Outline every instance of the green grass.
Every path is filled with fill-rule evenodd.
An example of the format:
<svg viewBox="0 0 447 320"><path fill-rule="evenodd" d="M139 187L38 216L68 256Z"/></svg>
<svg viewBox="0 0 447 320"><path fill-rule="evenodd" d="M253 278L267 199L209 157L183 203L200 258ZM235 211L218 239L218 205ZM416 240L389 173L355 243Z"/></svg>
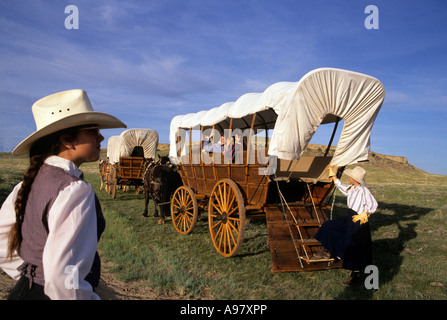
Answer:
<svg viewBox="0 0 447 320"><path fill-rule="evenodd" d="M150 217L143 217L144 203L142 194L118 191L115 200L103 190L99 190L99 177L97 163L82 165L87 180L93 185L101 202L107 225L99 246L102 259L111 265L111 270L119 280L153 288L159 293L186 299L270 299L277 300L314 299L334 300L342 299L392 300L401 299L447 299L447 269L445 265L447 254L447 244L445 240L447 233L447 176L439 176L393 169L366 168L368 186L379 202L379 209L370 219L372 231L374 258L379 271L379 289L368 290L364 287L346 288L341 285L350 272L340 269L309 272L272 273L266 223L264 219L252 220L246 229L244 242L238 256L231 258L224 258L217 254L210 239L206 213L191 234L185 236L177 233L169 220L163 225L157 225L157 218L152 217L153 205L150 201ZM26 158L17 159L5 154L0 154L0 203L4 200L14 184L20 180L26 165ZM337 192L335 205L334 216L342 215L346 206L346 198Z"/></svg>

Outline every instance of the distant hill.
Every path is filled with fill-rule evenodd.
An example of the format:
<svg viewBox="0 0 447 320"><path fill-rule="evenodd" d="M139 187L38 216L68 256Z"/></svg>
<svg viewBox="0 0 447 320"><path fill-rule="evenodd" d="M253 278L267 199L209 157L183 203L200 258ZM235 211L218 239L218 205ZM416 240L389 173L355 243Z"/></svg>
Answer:
<svg viewBox="0 0 447 320"><path fill-rule="evenodd" d="M418 168L414 166L409 163L407 158L402 156L386 155L371 151L369 155L369 161L362 163L362 166L371 167L383 168L400 169L408 171L417 172L424 172L423 170ZM326 149L326 145L314 145L310 144L305 151L305 155L323 155ZM335 152L336 146L330 147L329 155L331 155Z"/></svg>

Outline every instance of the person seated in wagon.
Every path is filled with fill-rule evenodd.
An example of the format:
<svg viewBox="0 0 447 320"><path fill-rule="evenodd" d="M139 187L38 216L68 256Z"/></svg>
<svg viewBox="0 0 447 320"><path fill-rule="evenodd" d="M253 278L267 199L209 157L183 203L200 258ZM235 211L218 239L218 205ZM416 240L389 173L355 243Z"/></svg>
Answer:
<svg viewBox="0 0 447 320"><path fill-rule="evenodd" d="M203 140L201 141L203 142L202 151L216 153L223 153L225 150L225 139L224 134L220 136L219 142L212 144L212 142L214 135L214 130L209 136L205 136Z"/></svg>
<svg viewBox="0 0 447 320"><path fill-rule="evenodd" d="M207 136L202 140L203 144L202 151L216 153L224 153L225 161L228 162L230 161L235 162L236 155L240 155L243 148L241 141L241 136L238 132L234 134L234 142L232 142L232 139L225 139L225 134L220 136L219 142L211 144L213 136L214 136L214 132L209 136Z"/></svg>

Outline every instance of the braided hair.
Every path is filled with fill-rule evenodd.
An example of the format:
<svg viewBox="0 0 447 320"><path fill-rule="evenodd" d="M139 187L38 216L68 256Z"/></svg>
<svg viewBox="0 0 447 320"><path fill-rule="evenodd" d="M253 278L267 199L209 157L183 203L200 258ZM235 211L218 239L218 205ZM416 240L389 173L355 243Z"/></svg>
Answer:
<svg viewBox="0 0 447 320"><path fill-rule="evenodd" d="M32 146L29 153L30 159L30 164L25 174L15 202L15 207L16 221L9 234L8 249L7 257L12 258L14 251L19 252L22 239L21 227L24 220L27 201L34 181L41 167L49 156L55 155L59 154L61 146L61 137L63 136L66 141L74 141L76 138L79 131L79 127L74 127L57 132L44 137L35 142Z"/></svg>

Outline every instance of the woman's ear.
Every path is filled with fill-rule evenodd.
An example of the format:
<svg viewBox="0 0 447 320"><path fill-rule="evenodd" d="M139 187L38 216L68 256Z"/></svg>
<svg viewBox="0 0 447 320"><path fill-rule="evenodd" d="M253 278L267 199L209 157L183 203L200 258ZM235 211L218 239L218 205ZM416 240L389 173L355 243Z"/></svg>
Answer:
<svg viewBox="0 0 447 320"><path fill-rule="evenodd" d="M71 136L67 134L62 134L59 139L61 147L61 150L59 151L68 150L74 150L76 149L74 141Z"/></svg>

